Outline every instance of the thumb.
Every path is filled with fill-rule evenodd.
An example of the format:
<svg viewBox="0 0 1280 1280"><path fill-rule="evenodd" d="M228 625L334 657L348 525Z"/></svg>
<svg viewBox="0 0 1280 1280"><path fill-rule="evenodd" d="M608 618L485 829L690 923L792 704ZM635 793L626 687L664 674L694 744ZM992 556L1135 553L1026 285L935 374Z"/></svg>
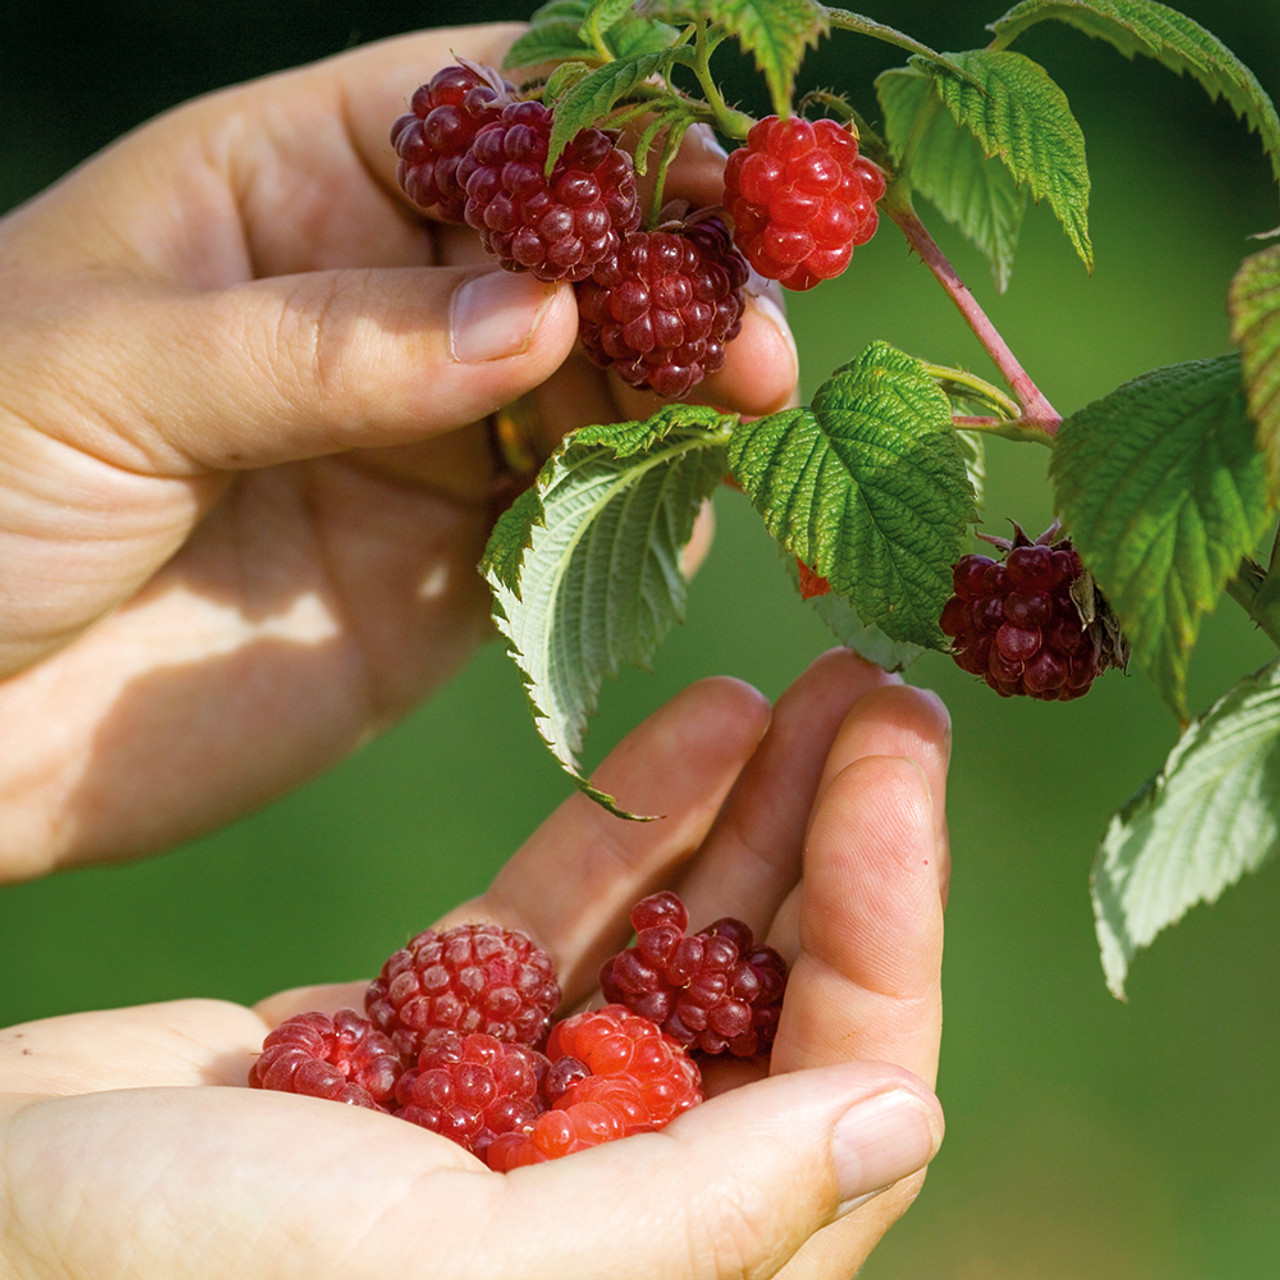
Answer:
<svg viewBox="0 0 1280 1280"><path fill-rule="evenodd" d="M256 467L347 450L409 443L476 421L544 382L567 357L577 334L577 310L571 287L505 271L434 267L327 271L259 280L212 293L128 300L126 316L103 316L113 331L111 380L118 386L144 387L149 400L121 430L139 434L151 457L213 470Z"/></svg>
<svg viewBox="0 0 1280 1280"><path fill-rule="evenodd" d="M890 1184L919 1170L931 1159L942 1139L942 1111L925 1085L911 1074L880 1064L848 1063L778 1076L736 1089L691 1110L663 1131L604 1145L559 1161L507 1173L503 1236L512 1256L494 1260L493 1276L518 1274L521 1252L535 1248L544 1264L538 1275L605 1274L617 1280L712 1280L713 1276L772 1276L815 1232ZM548 1232L548 1223L563 1224L564 1236ZM573 1206L571 1223L565 1220L565 1206Z"/></svg>

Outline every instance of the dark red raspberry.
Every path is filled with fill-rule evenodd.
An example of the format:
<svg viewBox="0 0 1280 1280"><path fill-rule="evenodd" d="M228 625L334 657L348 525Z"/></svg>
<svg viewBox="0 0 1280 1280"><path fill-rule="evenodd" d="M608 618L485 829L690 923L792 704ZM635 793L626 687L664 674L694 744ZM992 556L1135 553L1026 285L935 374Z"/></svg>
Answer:
<svg viewBox="0 0 1280 1280"><path fill-rule="evenodd" d="M543 1038L561 996L550 956L524 934L489 924L465 924L444 931L426 930L391 956L365 994L366 1011L375 1025L391 1036L400 1054L415 1059L422 1049L424 1035L434 1028L483 1033L504 1041L537 1046Z"/></svg>
<svg viewBox="0 0 1280 1280"><path fill-rule="evenodd" d="M457 169L479 129L499 118L504 106L514 98L515 88L491 69L468 63L445 67L414 93L410 111L398 118L391 130L391 141L399 157L397 180L410 199L441 221L462 224L467 194L458 181Z"/></svg>
<svg viewBox="0 0 1280 1280"><path fill-rule="evenodd" d="M384 1111L403 1067L392 1041L353 1009L343 1009L331 1016L315 1011L288 1018L265 1037L263 1050L249 1073L249 1087L303 1094Z"/></svg>
<svg viewBox="0 0 1280 1280"><path fill-rule="evenodd" d="M396 1086L397 1116L452 1139L481 1158L494 1138L503 1133L527 1134L544 1108L539 1087L548 1067L547 1059L531 1047L499 1040L490 1035L437 1029L426 1033L416 1066L404 1072Z"/></svg>
<svg viewBox="0 0 1280 1280"><path fill-rule="evenodd" d="M588 355L599 367L612 368L630 385L673 398L684 395L705 376L724 366L726 344L739 334L744 306L742 290L749 277L746 262L733 246L727 226L717 214L703 211L686 220L672 220L654 231L634 231L577 288L581 339Z"/></svg>
<svg viewBox="0 0 1280 1280"><path fill-rule="evenodd" d="M953 568L953 591L941 614L940 627L952 640L952 655L960 668L977 675L1003 696L1023 695L1042 700L1070 700L1087 693L1095 678L1110 666L1125 667L1128 651L1112 612L1085 569L1069 538L1057 539L1057 522L1033 543L1015 523L1015 539L985 538L1006 553L1003 562L984 555L964 555Z"/></svg>
<svg viewBox="0 0 1280 1280"><path fill-rule="evenodd" d="M543 281L581 281L615 248L621 238L640 224L633 159L615 144L614 135L593 127L579 131L556 161L549 176L545 175L553 113L539 102L523 101L506 105L497 119L478 130L455 175L466 191L465 222L478 231L485 246L507 269L528 271Z"/></svg>
<svg viewBox="0 0 1280 1280"><path fill-rule="evenodd" d="M882 171L859 154L857 140L849 130L829 118L815 121L769 116L752 127L745 144L730 155L725 166L725 207L734 224L735 241L754 268L762 275L795 290L806 290L845 271L855 246L868 242L879 225L876 203L886 191Z"/></svg>
<svg viewBox="0 0 1280 1280"><path fill-rule="evenodd" d="M521 1165L542 1162L607 1141L662 1128L675 1117L703 1100L700 1071L681 1046L648 1020L617 1004L562 1020L553 1027L546 1046L552 1064L544 1088L552 1104L523 1136L516 1133L495 1139L488 1149L489 1166L504 1171Z"/></svg>
<svg viewBox="0 0 1280 1280"><path fill-rule="evenodd" d="M599 973L603 995L654 1022L679 1043L707 1055L729 1053L744 1058L769 1051L776 1033L787 976L786 963L774 948L756 944L750 928L741 920L725 917L694 935L687 934L687 914L676 894L665 892L648 897L634 907L631 917L637 943L607 961Z"/></svg>

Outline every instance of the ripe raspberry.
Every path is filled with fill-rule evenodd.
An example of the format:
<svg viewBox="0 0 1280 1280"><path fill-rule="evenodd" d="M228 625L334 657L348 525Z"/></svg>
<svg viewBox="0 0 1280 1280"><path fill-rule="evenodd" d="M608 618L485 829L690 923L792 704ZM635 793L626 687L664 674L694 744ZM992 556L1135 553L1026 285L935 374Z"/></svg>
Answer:
<svg viewBox="0 0 1280 1280"><path fill-rule="evenodd" d="M1015 539L985 539L1006 552L1003 563L983 555L965 555L953 568L954 595L945 604L940 620L941 630L953 638L952 654L960 668L980 676L1002 696L1024 695L1041 700L1070 700L1085 694L1102 670L1127 663L1128 650L1112 612L1083 565L1069 538L1057 539L1057 522L1033 543L1015 523Z"/></svg>
<svg viewBox="0 0 1280 1280"><path fill-rule="evenodd" d="M865 244L874 234L879 220L875 205L886 189L882 172L859 154L857 141L850 131L829 118L815 121L769 116L752 127L745 144L730 155L725 166L725 207L734 224L735 241L754 268L762 275L795 290L806 290L845 271L855 246Z"/></svg>
<svg viewBox="0 0 1280 1280"><path fill-rule="evenodd" d="M603 995L655 1023L680 1044L709 1055L729 1053L742 1058L769 1051L776 1033L786 981L786 963L775 949L756 944L750 928L741 920L725 917L694 935L687 934L688 915L676 894L663 892L642 900L632 911L631 922L637 936L635 944L607 961L599 973Z"/></svg>
<svg viewBox="0 0 1280 1280"><path fill-rule="evenodd" d="M417 1066L406 1071L394 1087L399 1117L447 1137L481 1157L497 1135L508 1133L522 1135L530 1130L543 1109L539 1088L549 1064L543 1055L525 1045L504 1042L484 1033L462 1034L452 1030L436 1029L425 1034Z"/></svg>
<svg viewBox="0 0 1280 1280"><path fill-rule="evenodd" d="M490 1167L503 1170L551 1159L603 1142L663 1127L678 1115L703 1100L700 1071L679 1045L648 1020L617 1004L577 1015L554 1025L546 1047L552 1063L543 1088L552 1107L541 1115L527 1134L496 1138L487 1151Z"/></svg>
<svg viewBox="0 0 1280 1280"><path fill-rule="evenodd" d="M410 111L395 121L390 139L399 157L397 180L410 199L441 221L462 224L467 194L457 179L458 166L480 128L498 119L504 106L514 98L515 88L491 69L466 62L443 68L414 93Z"/></svg>
<svg viewBox="0 0 1280 1280"><path fill-rule="evenodd" d="M507 270L526 270L545 281L585 279L595 267L640 220L633 161L627 153L614 145L614 135L593 127L579 131L556 161L549 177L544 173L552 125L552 111L538 102L523 101L506 104L497 119L479 128L455 175L467 194L463 218Z"/></svg>
<svg viewBox="0 0 1280 1280"><path fill-rule="evenodd" d="M505 1041L535 1046L541 1042L561 995L549 955L523 934L488 924L468 924L442 931L426 930L390 957L365 994L366 1011L374 1024L390 1036L400 1054L413 1059L422 1051L424 1034L434 1028L448 1028L462 1033L481 1032Z"/></svg>
<svg viewBox="0 0 1280 1280"><path fill-rule="evenodd" d="M654 231L634 231L577 288L581 338L589 358L601 368L613 367L628 384L673 398L686 394L700 379L724 366L726 344L739 334L744 306L742 290L748 278L748 265L732 244L727 226L715 213L700 213L689 219L672 220Z"/></svg>
<svg viewBox="0 0 1280 1280"><path fill-rule="evenodd" d="M331 1016L318 1012L304 1013L285 1020L265 1037L262 1053L249 1072L249 1087L310 1095L385 1112L401 1070L401 1062L391 1041L354 1010L344 1008Z"/></svg>

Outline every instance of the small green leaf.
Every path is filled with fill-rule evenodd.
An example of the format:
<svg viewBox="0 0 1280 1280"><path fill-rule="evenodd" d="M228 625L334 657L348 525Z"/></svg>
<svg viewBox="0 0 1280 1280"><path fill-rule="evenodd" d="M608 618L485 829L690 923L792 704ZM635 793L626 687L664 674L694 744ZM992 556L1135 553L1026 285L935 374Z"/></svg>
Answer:
<svg viewBox="0 0 1280 1280"><path fill-rule="evenodd" d="M587 11L580 33L584 41L593 45L598 41L603 42L605 32L631 11L631 0L589 0Z"/></svg>
<svg viewBox="0 0 1280 1280"><path fill-rule="evenodd" d="M693 21L704 21L717 31L736 39L744 51L754 56L757 67L764 75L777 115L789 115L796 74L807 49L825 35L829 28L824 8L815 0L724 0L640 0L638 10L647 16L680 24Z"/></svg>
<svg viewBox="0 0 1280 1280"><path fill-rule="evenodd" d="M882 73L875 82L884 117L884 130L896 160L901 161L910 144L909 182L989 258L998 292L1007 288L1026 203L1025 190L1019 188L1010 170L997 160L987 158L973 133L960 129L952 115L940 110L931 75L905 67Z"/></svg>
<svg viewBox="0 0 1280 1280"><path fill-rule="evenodd" d="M1111 821L1095 860L1091 889L1107 987L1119 998L1124 998L1124 985L1133 956L1195 904L1211 902L1245 873L1255 871L1274 855L1280 842L1280 663L1274 663L1240 683L1186 730L1160 770Z"/></svg>
<svg viewBox="0 0 1280 1280"><path fill-rule="evenodd" d="M1057 437L1051 467L1060 513L1086 564L1118 616L1137 665L1145 671L1180 718L1186 719L1185 687L1189 661L1203 615L1215 607L1224 588L1265 530L1268 514L1263 462L1246 412L1238 358L1232 355L1159 369L1134 380L1068 418Z"/></svg>
<svg viewBox="0 0 1280 1280"><path fill-rule="evenodd" d="M608 29L605 40L617 58L626 59L640 54L667 49L675 45L681 33L669 24L633 17L625 17Z"/></svg>
<svg viewBox="0 0 1280 1280"><path fill-rule="evenodd" d="M667 71L675 62L686 62L693 56L690 49L680 46L605 63L575 82L558 101L554 115L546 165L548 174L570 140L580 131L604 120L617 103L652 76Z"/></svg>
<svg viewBox="0 0 1280 1280"><path fill-rule="evenodd" d="M1232 338L1241 347L1244 381L1249 407L1257 428L1259 444L1266 460L1269 493L1273 500L1280 496L1280 243L1246 259L1238 271L1230 288L1229 305L1232 321Z"/></svg>
<svg viewBox="0 0 1280 1280"><path fill-rule="evenodd" d="M595 58L596 52L580 33L588 11L587 0L551 0L531 14L529 29L514 42L504 57L503 68L507 70L584 57Z"/></svg>
<svg viewBox="0 0 1280 1280"><path fill-rule="evenodd" d="M1224 97L1236 114L1259 133L1276 178L1280 181L1280 119L1271 100L1251 71L1215 35L1181 12L1152 0L1024 0L990 26L1001 46L1007 45L1030 26L1049 18L1073 25L1092 37L1104 38L1130 59L1137 53L1152 57L1178 73L1191 74L1213 98Z"/></svg>
<svg viewBox="0 0 1280 1280"><path fill-rule="evenodd" d="M1093 257L1087 222L1090 185L1083 134L1061 89L1040 65L1020 54L1003 51L979 50L950 56L972 79L965 80L932 63L913 57L912 66L932 73L935 90L956 120L972 132L987 157L999 156L1019 186L1026 185L1036 201L1046 198L1085 265L1092 271Z"/></svg>
<svg viewBox="0 0 1280 1280"><path fill-rule="evenodd" d="M618 673L623 660L644 667L672 623L682 618L687 586L679 561L703 501L712 494L728 469L723 446L734 418L698 406L670 406L647 421L584 428L570 435L540 472L534 485L497 522L480 566L494 593L494 619L525 681L539 732L563 767L586 792L615 812L624 813L582 776L578 761L589 717L595 712L604 675Z"/></svg>
<svg viewBox="0 0 1280 1280"><path fill-rule="evenodd" d="M917 360L878 341L821 385L812 404L741 424L730 437L729 458L731 469L776 540L830 581L833 590L848 600L864 623L876 626L891 640L936 648L944 642L937 620L951 589L951 567L958 555L968 522L974 517L973 498L946 397Z"/></svg>

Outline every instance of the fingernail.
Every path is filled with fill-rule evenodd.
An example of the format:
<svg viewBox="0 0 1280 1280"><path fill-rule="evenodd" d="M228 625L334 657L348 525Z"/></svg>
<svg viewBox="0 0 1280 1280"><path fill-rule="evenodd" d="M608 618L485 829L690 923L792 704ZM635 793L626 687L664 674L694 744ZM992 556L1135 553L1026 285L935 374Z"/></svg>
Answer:
<svg viewBox="0 0 1280 1280"><path fill-rule="evenodd" d="M721 161L727 158L728 153L721 144L710 126L702 123L698 123L690 127L686 134L685 145L692 145L701 149L715 158Z"/></svg>
<svg viewBox="0 0 1280 1280"><path fill-rule="evenodd" d="M894 1088L853 1105L838 1122L832 1135L832 1151L843 1213L853 1208L875 1194L926 1165L942 1142L942 1127L936 1113L922 1098L904 1088Z"/></svg>
<svg viewBox="0 0 1280 1280"><path fill-rule="evenodd" d="M530 274L510 272L500 269L468 278L453 293L450 312L451 349L454 359L463 363L480 363L516 355L528 349L541 316L555 294L556 286L543 283Z"/></svg>
<svg viewBox="0 0 1280 1280"><path fill-rule="evenodd" d="M791 353L794 368L798 377L799 361L797 346L783 309L779 302L767 291L750 294L752 303L758 314L772 325L783 339Z"/></svg>

